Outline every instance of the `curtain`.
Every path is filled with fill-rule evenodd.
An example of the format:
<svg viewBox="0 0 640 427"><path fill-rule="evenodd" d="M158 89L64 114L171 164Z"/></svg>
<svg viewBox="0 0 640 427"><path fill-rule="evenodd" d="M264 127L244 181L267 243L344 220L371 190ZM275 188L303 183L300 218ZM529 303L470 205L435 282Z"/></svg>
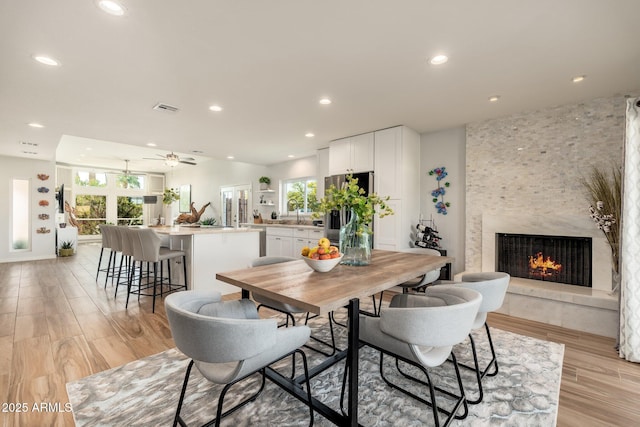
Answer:
<svg viewBox="0 0 640 427"><path fill-rule="evenodd" d="M633 362L640 362L640 116L640 98L627 99L626 118L626 127L624 149L623 187L621 246L620 326L619 339L619 353L620 357Z"/></svg>

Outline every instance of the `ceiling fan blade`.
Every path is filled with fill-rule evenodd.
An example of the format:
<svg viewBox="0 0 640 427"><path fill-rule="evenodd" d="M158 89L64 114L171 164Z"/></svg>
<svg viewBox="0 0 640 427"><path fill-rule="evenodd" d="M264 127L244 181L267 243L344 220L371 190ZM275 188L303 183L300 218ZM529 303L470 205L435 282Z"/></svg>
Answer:
<svg viewBox="0 0 640 427"><path fill-rule="evenodd" d="M197 165L196 163L183 160L179 160L179 163L187 164L192 165Z"/></svg>
<svg viewBox="0 0 640 427"><path fill-rule="evenodd" d="M195 158L189 157L180 157L180 160L193 161L195 161Z"/></svg>
<svg viewBox="0 0 640 427"><path fill-rule="evenodd" d="M142 159L151 160L167 160L164 158L144 158Z"/></svg>

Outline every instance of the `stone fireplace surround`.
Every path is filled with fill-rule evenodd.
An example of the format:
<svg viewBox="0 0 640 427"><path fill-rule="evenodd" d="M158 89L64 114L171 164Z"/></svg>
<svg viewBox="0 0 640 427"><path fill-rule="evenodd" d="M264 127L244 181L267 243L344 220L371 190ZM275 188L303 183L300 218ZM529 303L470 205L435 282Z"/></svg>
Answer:
<svg viewBox="0 0 640 427"><path fill-rule="evenodd" d="M620 163L623 157L626 102L624 94L610 97L587 100L577 103L545 108L467 124L465 151L465 271L495 270L495 250L483 246L495 244L495 232L510 232L505 228L488 231L492 224L509 224L509 217L519 218L519 225L528 220L540 222L540 218L559 223L560 235L570 235L571 230L582 236L593 238L594 267L593 288L574 289L569 285L554 285L519 279L512 280L503 311L516 316L610 337L618 336L617 296L609 295L611 283L610 255L603 236L588 216L588 202L581 180L594 163L603 167ZM554 234L553 230L539 230L539 234ZM527 234L527 230L513 228L513 232ZM490 233L490 241L484 237Z"/></svg>
<svg viewBox="0 0 640 427"><path fill-rule="evenodd" d="M618 307L617 295L611 295L611 258L610 249L601 231L597 229L588 217L575 217L507 216L490 214L482 216L482 271L495 271L496 264L495 233L537 234L588 237L592 237L592 263L593 267L592 288L563 284L518 278L512 278L505 302L499 312L511 315L610 337L617 337Z"/></svg>

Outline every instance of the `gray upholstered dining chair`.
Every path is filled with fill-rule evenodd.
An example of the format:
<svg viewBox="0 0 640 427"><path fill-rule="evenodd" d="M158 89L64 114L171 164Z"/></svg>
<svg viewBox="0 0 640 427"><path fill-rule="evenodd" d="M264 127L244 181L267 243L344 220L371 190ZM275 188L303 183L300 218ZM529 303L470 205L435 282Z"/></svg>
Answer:
<svg viewBox="0 0 640 427"><path fill-rule="evenodd" d="M469 338L474 361L474 367L461 364L459 365L475 371L478 387L479 394L477 399L467 401L471 404L476 404L482 401L483 395L482 379L486 376L495 376L498 372L498 363L494 346L487 321L487 314L498 309L502 306L510 280L510 274L502 272L479 272L463 274L460 278L461 282L445 282L463 288L472 289L480 293L483 298L473 325L471 330L485 329L491 354L491 359L484 368L480 368L475 341L472 334L469 334ZM429 287L425 292L425 296L437 291L439 286ZM493 365L493 371L489 371Z"/></svg>
<svg viewBox="0 0 640 427"><path fill-rule="evenodd" d="M309 339L310 329L306 326L298 326L287 328L278 328L276 319L259 319L255 304L247 299L231 301L221 301L220 293L212 291L184 291L169 295L165 300L165 310L176 347L191 359L186 372L174 420L173 426L185 424L180 414L182 408L191 370L194 365L205 378L213 383L223 385L218 401L216 418L206 424L219 426L223 417L255 399L263 390L265 383L264 369L275 362L297 353L302 357L306 380L306 388L310 411L310 425L313 425L313 410L310 405L311 394L306 356L299 348ZM258 372L263 375L259 390L238 404L223 413L223 400L231 386Z"/></svg>
<svg viewBox="0 0 640 427"><path fill-rule="evenodd" d="M389 307L381 310L380 317L360 316L359 342L380 351L380 361L379 368L382 379L390 386L431 407L436 425L440 425L439 411L448 416L444 425L448 425L453 419L464 419L468 413L468 406L453 346L464 341L470 332L483 297L476 291L452 285L435 286L428 296L412 294L398 294L393 297ZM403 376L420 384L428 386L429 400L410 391L397 383L392 383L384 373L383 354L391 356L396 359L396 367ZM444 364L450 356L453 363L457 379L458 391L445 390L433 384L428 370ZM455 398L455 403L452 408L444 408L436 403L436 391ZM426 381L415 378L402 370L400 361L416 367L426 376ZM344 397L344 381L340 400ZM457 414L462 407L462 414Z"/></svg>
<svg viewBox="0 0 640 427"><path fill-rule="evenodd" d="M411 290L417 291L422 290L439 279L441 269L437 268L411 280L397 285L402 288L403 293L407 293ZM407 248L399 250L400 252L424 255L441 256L441 254L438 250L434 249L414 247L415 248ZM379 300L376 307L376 299L373 295L374 314L377 315L380 311L384 292L380 292L379 296Z"/></svg>
<svg viewBox="0 0 640 427"><path fill-rule="evenodd" d="M306 314L305 323L306 325L311 316L307 311L293 305L274 300L263 295L253 293L252 297L258 305L258 310L263 307L282 313L286 318L284 326L288 326L290 319L294 327L296 325L295 314ZM326 356L334 355L336 351L335 337L333 327L333 315L331 312L328 316L331 340L331 344L317 337L311 336L311 339L324 345L330 348L331 352L327 352L321 349L307 345L304 346ZM251 263L251 267L255 267L298 260L297 258L282 256L266 256L254 259Z"/></svg>

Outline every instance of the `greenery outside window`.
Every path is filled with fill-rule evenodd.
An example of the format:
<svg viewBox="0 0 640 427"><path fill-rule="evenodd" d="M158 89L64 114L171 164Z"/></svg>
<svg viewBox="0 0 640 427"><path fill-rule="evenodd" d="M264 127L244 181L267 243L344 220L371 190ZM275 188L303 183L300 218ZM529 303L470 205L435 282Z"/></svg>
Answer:
<svg viewBox="0 0 640 427"><path fill-rule="evenodd" d="M283 181L283 193L285 196L283 202L284 203L283 210L300 214L310 214L316 210L317 210L319 204L317 196L317 182L315 178L298 178L295 179Z"/></svg>
<svg viewBox="0 0 640 427"><path fill-rule="evenodd" d="M137 197L125 196L117 196L117 225L143 225L143 197L141 196Z"/></svg>
<svg viewBox="0 0 640 427"><path fill-rule="evenodd" d="M78 231L78 235L100 235L99 226L101 224L106 224L106 195L91 195L81 194L76 196L75 201L76 214L79 226Z"/></svg>
<svg viewBox="0 0 640 427"><path fill-rule="evenodd" d="M102 172L97 172L81 170L77 171L74 179L76 186L85 187L107 187L107 178L106 173Z"/></svg>
<svg viewBox="0 0 640 427"><path fill-rule="evenodd" d="M145 176L141 175L121 174L116 177L116 187L120 189L145 189Z"/></svg>

